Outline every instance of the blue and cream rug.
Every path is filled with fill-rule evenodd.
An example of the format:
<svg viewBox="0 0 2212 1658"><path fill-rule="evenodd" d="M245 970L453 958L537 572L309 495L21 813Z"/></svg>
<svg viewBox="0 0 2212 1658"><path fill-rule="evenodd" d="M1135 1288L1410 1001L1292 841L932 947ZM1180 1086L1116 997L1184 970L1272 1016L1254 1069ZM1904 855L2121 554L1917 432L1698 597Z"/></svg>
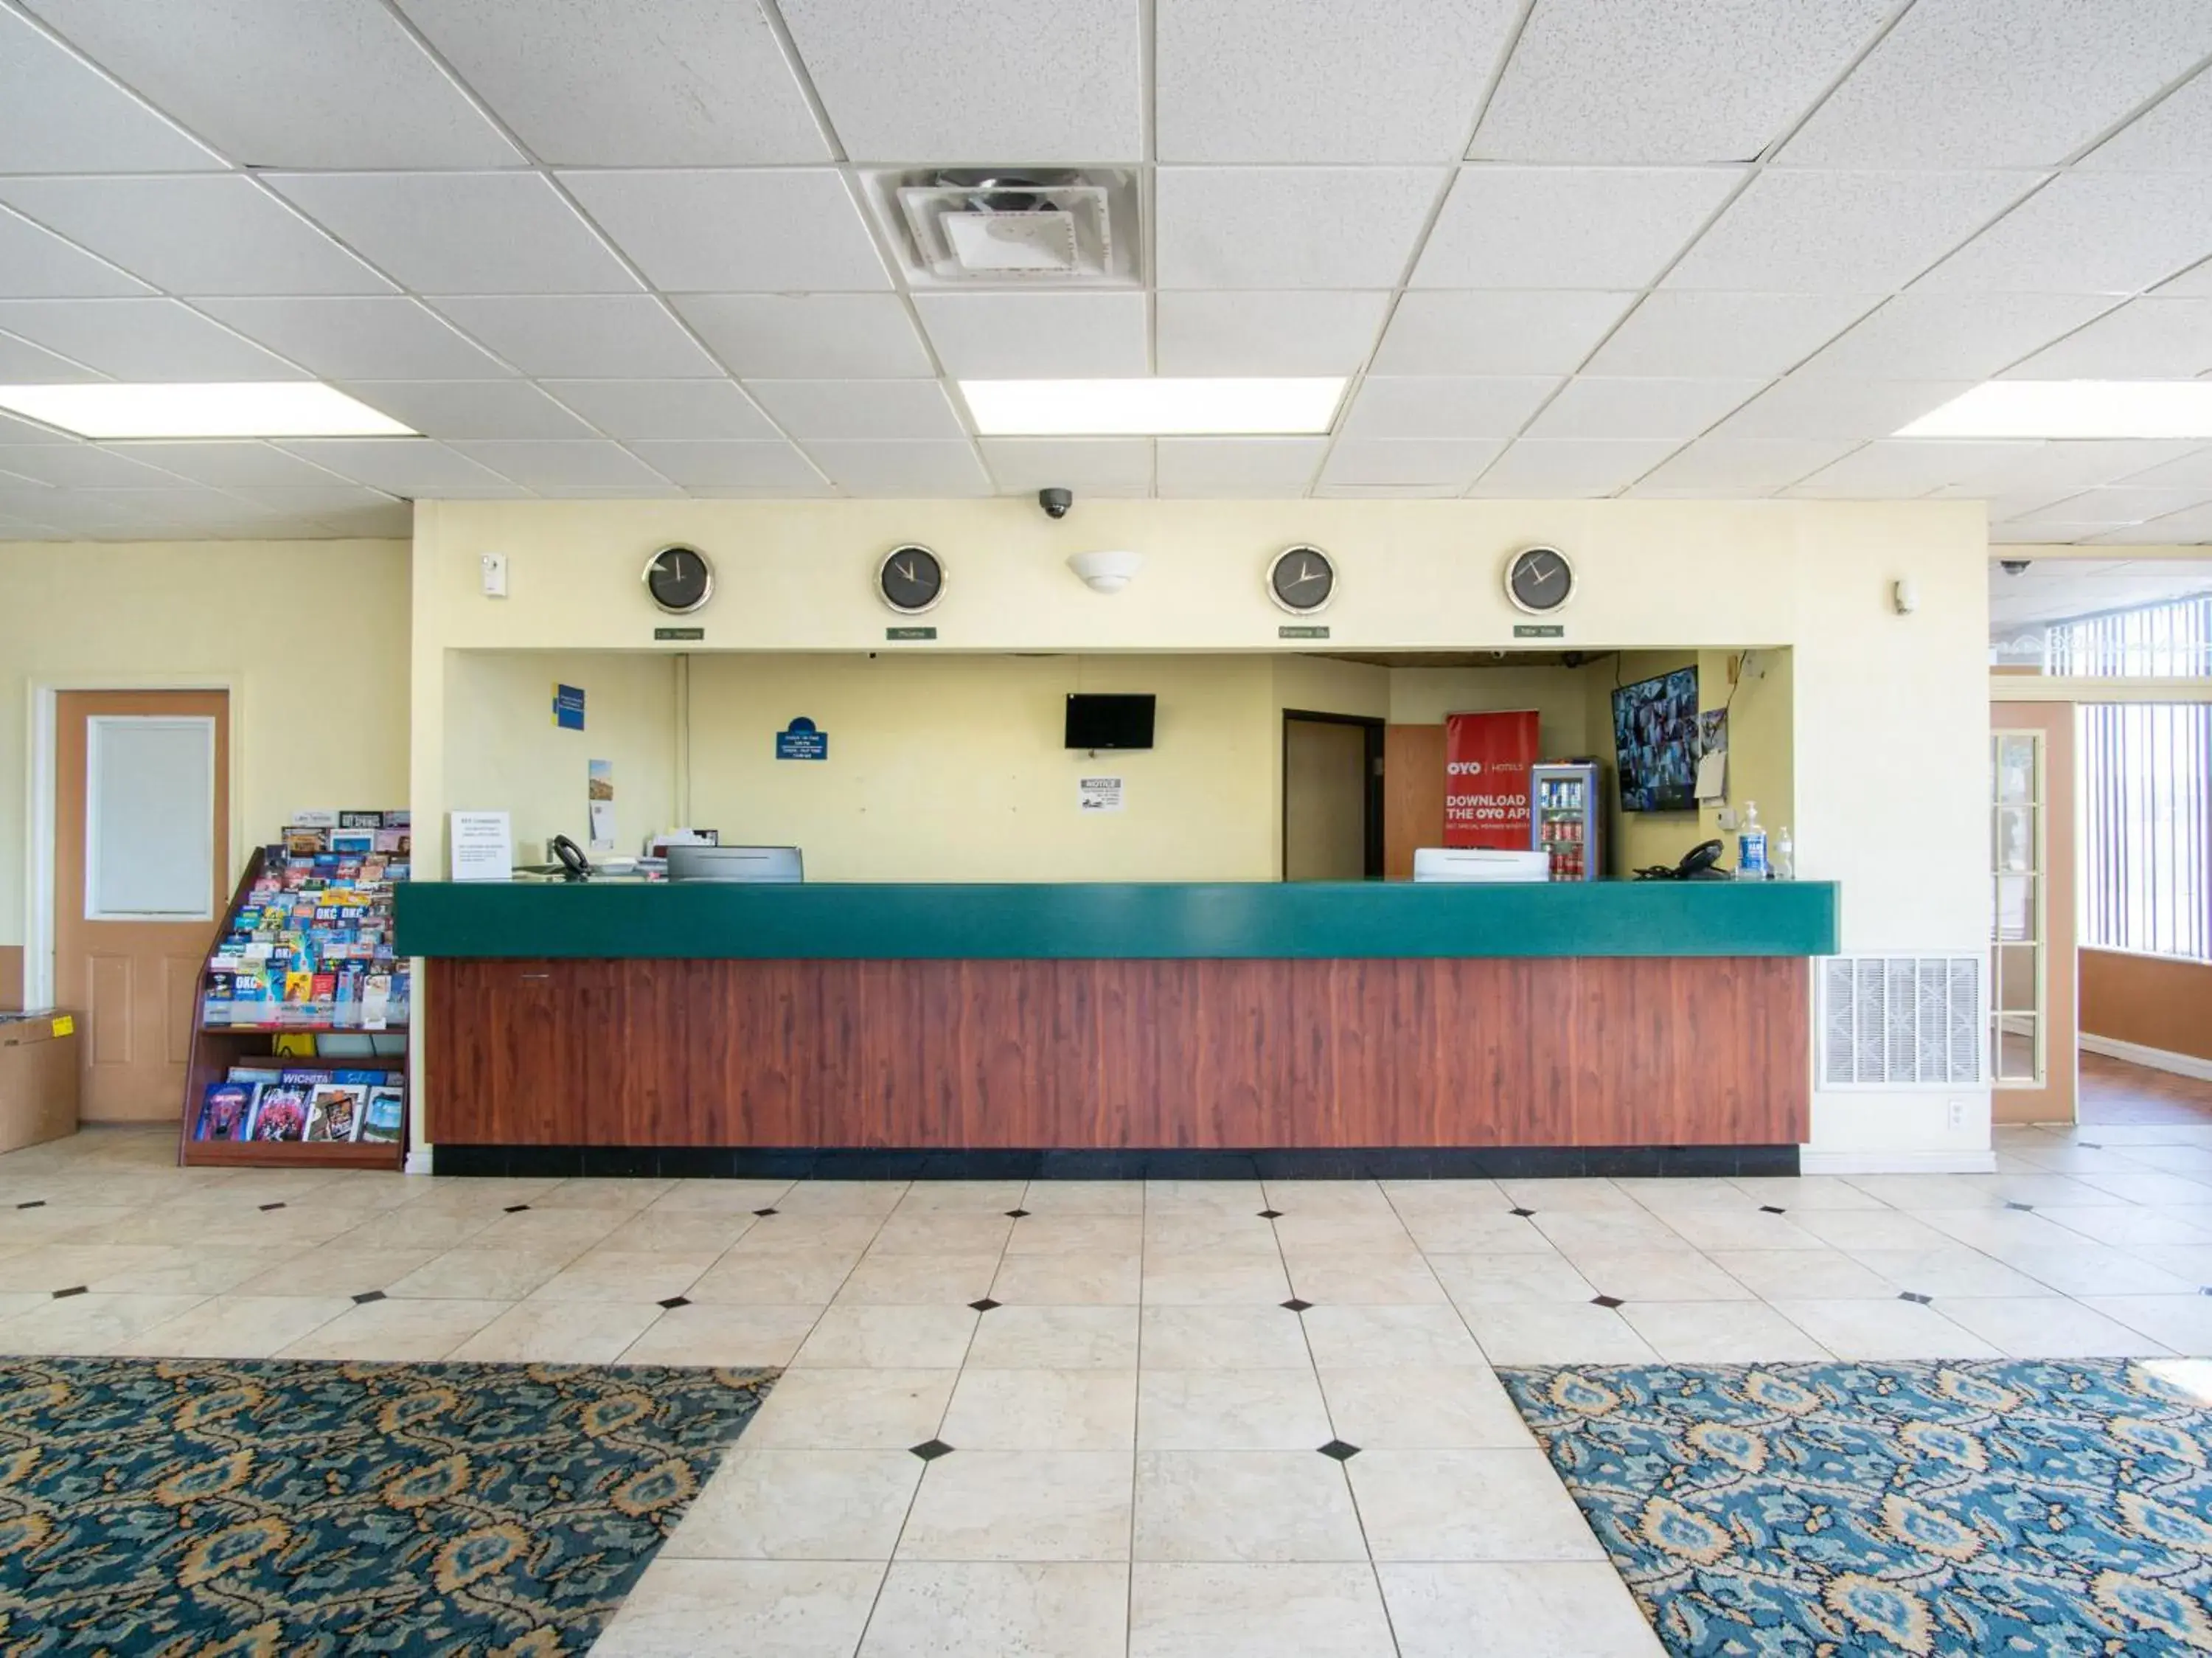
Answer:
<svg viewBox="0 0 2212 1658"><path fill-rule="evenodd" d="M343 1653L550 1657L586 1650L768 1391L769 1374L646 1368L54 1358L0 1360L0 1652L319 1657Z"/></svg>
<svg viewBox="0 0 2212 1658"><path fill-rule="evenodd" d="M2212 1365L2136 1361L1994 1361L1990 1362L1565 1367L1500 1371L1515 1402L1670 1652L1680 1655L2143 1655L2212 1650Z"/></svg>

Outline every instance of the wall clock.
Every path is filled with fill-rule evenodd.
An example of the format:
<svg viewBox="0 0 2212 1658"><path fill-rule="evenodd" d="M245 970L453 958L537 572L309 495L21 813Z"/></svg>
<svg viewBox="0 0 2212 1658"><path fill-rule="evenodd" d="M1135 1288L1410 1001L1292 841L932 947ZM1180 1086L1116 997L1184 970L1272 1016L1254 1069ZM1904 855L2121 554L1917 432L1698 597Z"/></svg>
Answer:
<svg viewBox="0 0 2212 1658"><path fill-rule="evenodd" d="M918 545L905 545L892 549L879 564L877 578L879 594L889 608L903 614L919 614L933 609L942 598L946 580L944 563L933 552Z"/></svg>
<svg viewBox="0 0 2212 1658"><path fill-rule="evenodd" d="M1536 546L1517 552L1507 563L1504 582L1506 596L1518 609L1531 615L1548 615L1565 607L1575 590L1576 580L1572 564L1564 553L1548 546Z"/></svg>
<svg viewBox="0 0 2212 1658"><path fill-rule="evenodd" d="M1316 547L1300 544L1286 549L1272 562L1266 576L1268 595L1279 608L1294 614L1312 614L1325 607L1333 597L1338 576L1330 557Z"/></svg>
<svg viewBox="0 0 2212 1658"><path fill-rule="evenodd" d="M712 598L714 591L714 575L711 564L703 554L690 546L679 545L665 547L656 552L642 571L642 579L652 600L665 612L683 615L698 611Z"/></svg>

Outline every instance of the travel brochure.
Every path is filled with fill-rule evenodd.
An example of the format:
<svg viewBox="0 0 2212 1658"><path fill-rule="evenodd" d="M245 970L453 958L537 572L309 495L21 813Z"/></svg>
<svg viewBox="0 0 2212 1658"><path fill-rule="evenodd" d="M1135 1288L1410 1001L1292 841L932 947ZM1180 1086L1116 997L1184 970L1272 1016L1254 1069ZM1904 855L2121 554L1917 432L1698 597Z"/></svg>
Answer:
<svg viewBox="0 0 2212 1658"><path fill-rule="evenodd" d="M346 811L312 815L332 820L293 822L264 853L262 868L210 958L201 1018L208 1028L295 1028L378 1031L405 1029L409 1015L409 975L392 949L392 900L394 886L410 877L412 821L409 811Z"/></svg>
<svg viewBox="0 0 2212 1658"><path fill-rule="evenodd" d="M396 1144L401 1137L404 1100L404 1076L397 1070L374 1069L331 1070L241 1064L232 1067L224 1080L207 1085L192 1138L205 1142Z"/></svg>

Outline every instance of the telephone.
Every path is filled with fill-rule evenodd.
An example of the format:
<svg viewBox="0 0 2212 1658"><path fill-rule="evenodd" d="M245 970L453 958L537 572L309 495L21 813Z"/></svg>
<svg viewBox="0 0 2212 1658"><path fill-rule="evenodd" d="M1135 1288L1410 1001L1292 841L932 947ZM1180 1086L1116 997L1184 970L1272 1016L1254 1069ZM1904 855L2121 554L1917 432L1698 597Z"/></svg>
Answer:
<svg viewBox="0 0 2212 1658"><path fill-rule="evenodd" d="M1723 841L1712 839L1696 845L1674 866L1656 865L1635 870L1635 878L1640 881L1705 881L1729 879L1726 873L1715 869L1724 850Z"/></svg>
<svg viewBox="0 0 2212 1658"><path fill-rule="evenodd" d="M592 867L585 854L574 840L565 835L556 835L548 844L562 868L566 881L582 881L587 879L592 872Z"/></svg>

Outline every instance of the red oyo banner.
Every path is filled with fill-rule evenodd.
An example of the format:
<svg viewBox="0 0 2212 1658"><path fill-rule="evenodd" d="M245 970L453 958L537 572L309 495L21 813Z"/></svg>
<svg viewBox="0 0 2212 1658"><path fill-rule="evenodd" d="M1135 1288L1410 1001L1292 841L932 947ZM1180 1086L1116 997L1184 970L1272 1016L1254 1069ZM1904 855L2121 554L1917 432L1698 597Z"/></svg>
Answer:
<svg viewBox="0 0 2212 1658"><path fill-rule="evenodd" d="M1539 755L1539 716L1536 710L1455 713L1446 716L1445 846L1528 850L1531 843L1529 769Z"/></svg>

